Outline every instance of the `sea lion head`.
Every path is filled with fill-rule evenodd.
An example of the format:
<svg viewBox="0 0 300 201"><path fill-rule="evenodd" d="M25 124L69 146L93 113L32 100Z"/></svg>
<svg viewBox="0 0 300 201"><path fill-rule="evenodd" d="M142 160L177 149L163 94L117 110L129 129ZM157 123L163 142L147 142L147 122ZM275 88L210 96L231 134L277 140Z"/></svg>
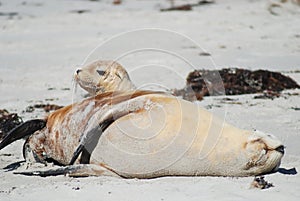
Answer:
<svg viewBox="0 0 300 201"><path fill-rule="evenodd" d="M126 91L134 89L135 87L131 81L127 72L120 64L114 61L107 61L99 60L87 65L82 68L77 69L74 76L75 80L82 88L90 93L90 95L95 95L101 93L112 91Z"/></svg>
<svg viewBox="0 0 300 201"><path fill-rule="evenodd" d="M258 131L256 131L251 135L249 136L247 141L244 146L246 157L249 161L246 161L246 165L244 166L244 170L248 171L251 173L260 174L272 172L276 172L280 166L281 160L284 154L284 147L281 141L275 137L275 136Z"/></svg>

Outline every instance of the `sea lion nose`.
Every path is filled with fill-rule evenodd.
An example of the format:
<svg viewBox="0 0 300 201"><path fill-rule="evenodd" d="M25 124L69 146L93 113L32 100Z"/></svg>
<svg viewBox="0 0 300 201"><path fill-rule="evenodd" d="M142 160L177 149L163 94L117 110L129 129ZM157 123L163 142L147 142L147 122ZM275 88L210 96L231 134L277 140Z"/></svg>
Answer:
<svg viewBox="0 0 300 201"><path fill-rule="evenodd" d="M275 149L275 150L283 154L285 153L284 148L284 146L282 145L278 147Z"/></svg>
<svg viewBox="0 0 300 201"><path fill-rule="evenodd" d="M77 69L76 72L76 74L78 74L83 70L81 69Z"/></svg>

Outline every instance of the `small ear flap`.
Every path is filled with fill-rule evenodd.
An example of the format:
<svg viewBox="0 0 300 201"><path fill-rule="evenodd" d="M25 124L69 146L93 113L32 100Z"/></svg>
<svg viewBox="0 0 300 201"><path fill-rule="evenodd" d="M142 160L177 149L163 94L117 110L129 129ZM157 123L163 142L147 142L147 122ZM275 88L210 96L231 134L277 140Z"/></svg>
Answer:
<svg viewBox="0 0 300 201"><path fill-rule="evenodd" d="M99 75L102 76L105 74L105 71L100 70L96 70Z"/></svg>
<svg viewBox="0 0 300 201"><path fill-rule="evenodd" d="M35 131L40 130L46 126L46 120L39 119L35 119L26 122L13 129L1 142L0 145L0 150L2 149L13 142L22 138L27 137L33 134Z"/></svg>

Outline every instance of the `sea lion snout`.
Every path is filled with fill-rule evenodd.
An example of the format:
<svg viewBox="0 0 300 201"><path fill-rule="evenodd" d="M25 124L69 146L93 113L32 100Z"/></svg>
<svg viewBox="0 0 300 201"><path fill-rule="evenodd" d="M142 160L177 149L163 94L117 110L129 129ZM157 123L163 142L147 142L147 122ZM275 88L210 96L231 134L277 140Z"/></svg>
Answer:
<svg viewBox="0 0 300 201"><path fill-rule="evenodd" d="M261 140L266 146L268 150L274 150L280 153L284 154L284 146L282 142L276 137L275 136L270 134L266 134L260 131L255 131L253 137L252 135L253 139L251 140Z"/></svg>
<svg viewBox="0 0 300 201"><path fill-rule="evenodd" d="M285 152L285 147L282 145L281 145L274 150L278 151L280 153L284 154Z"/></svg>
<svg viewBox="0 0 300 201"><path fill-rule="evenodd" d="M275 136L258 131L255 131L248 139L246 146L246 151L249 158L249 160L246 165L245 169L248 170L256 169L255 171L262 173L266 173L273 172L277 170L281 162L281 160L285 152L285 148L281 141L277 138Z"/></svg>

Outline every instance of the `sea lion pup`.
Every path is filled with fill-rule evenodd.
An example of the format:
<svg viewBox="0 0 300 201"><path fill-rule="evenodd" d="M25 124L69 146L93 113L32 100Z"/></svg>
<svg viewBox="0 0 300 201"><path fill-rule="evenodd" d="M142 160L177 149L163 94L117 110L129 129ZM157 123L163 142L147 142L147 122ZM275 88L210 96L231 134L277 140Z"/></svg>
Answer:
<svg viewBox="0 0 300 201"><path fill-rule="evenodd" d="M242 130L226 123L198 105L163 93L148 91L138 91L122 92L106 92L60 109L50 114L46 120L32 120L14 129L0 144L0 150L21 137L31 135L26 141L23 150L26 161L46 162L51 161L66 167L44 171L22 172L20 174L47 176L67 173L74 176L105 175L118 176L126 178L151 178L163 176L249 176L269 173L277 170L284 153L284 147L280 141L273 136L256 131Z"/></svg>
<svg viewBox="0 0 300 201"><path fill-rule="evenodd" d="M126 91L135 89L134 85L131 81L129 76L127 72L118 62L112 61L99 60L94 62L76 70L74 77L76 82L84 89L89 92L90 95L94 95L100 93L112 91Z"/></svg>

